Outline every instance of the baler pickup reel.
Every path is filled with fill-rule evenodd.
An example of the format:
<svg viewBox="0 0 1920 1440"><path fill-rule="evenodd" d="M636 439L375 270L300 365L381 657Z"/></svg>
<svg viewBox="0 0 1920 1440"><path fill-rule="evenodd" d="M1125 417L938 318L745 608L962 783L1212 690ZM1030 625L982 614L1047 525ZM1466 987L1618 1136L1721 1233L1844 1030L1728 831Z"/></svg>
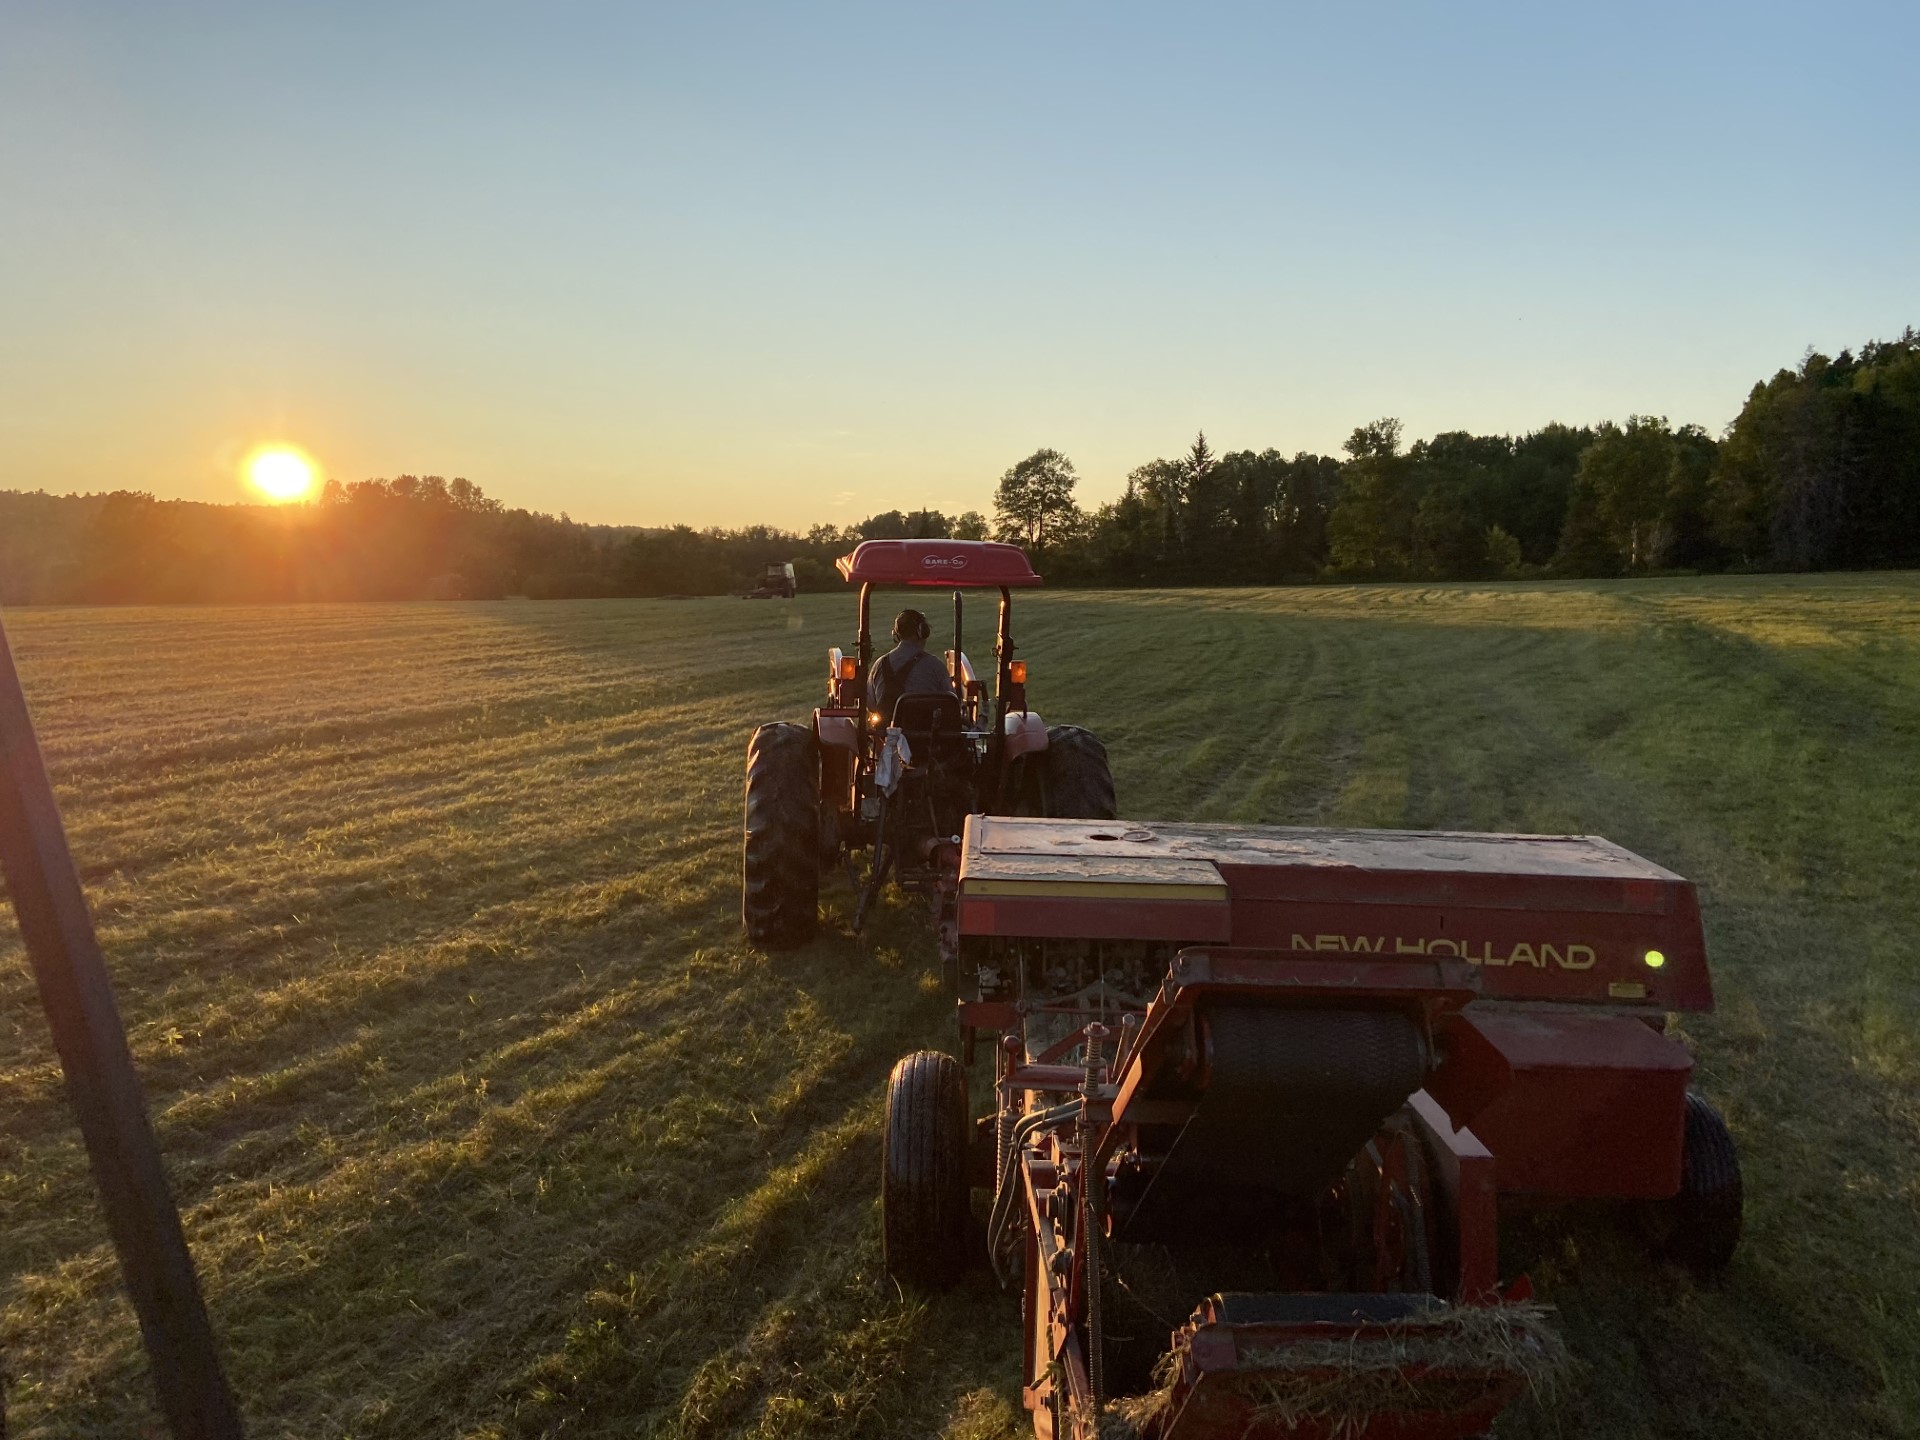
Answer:
<svg viewBox="0 0 1920 1440"><path fill-rule="evenodd" d="M1503 1281L1497 1244L1500 1205L1613 1198L1642 1218L1657 1253L1709 1275L1729 1261L1740 1225L1739 1166L1719 1117L1686 1087L1692 1060L1663 1030L1666 1012L1711 1006L1696 896L1687 881L1597 837L1437 834L972 817L962 840L952 958L966 1062L989 1036L995 1063L996 1113L969 1125L962 1060L923 1051L901 1062L890 1081L882 1198L888 1267L902 1281L932 1288L954 1280L971 1241L969 1186L987 1191L985 1249L996 1274L1023 1293L1026 1402L1041 1440L1248 1440L1479 1436L1518 1394L1548 1390L1565 1352L1524 1276Z"/></svg>

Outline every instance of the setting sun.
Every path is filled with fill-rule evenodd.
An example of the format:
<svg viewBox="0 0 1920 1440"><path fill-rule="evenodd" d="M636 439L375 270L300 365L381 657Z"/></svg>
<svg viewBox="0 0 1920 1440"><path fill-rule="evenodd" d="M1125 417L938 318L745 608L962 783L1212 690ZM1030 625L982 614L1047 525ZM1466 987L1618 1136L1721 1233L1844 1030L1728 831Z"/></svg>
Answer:
<svg viewBox="0 0 1920 1440"><path fill-rule="evenodd" d="M271 503L281 504L309 499L316 485L316 471L313 461L300 451L283 445L258 449L248 457L243 468L247 483Z"/></svg>

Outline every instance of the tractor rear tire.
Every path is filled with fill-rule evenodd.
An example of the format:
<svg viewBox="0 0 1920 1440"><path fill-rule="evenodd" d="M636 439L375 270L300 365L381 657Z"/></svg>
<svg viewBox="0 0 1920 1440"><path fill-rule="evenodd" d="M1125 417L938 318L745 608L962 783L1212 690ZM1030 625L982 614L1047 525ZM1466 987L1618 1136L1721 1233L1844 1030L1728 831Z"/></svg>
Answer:
<svg viewBox="0 0 1920 1440"><path fill-rule="evenodd" d="M759 726L749 743L744 803L743 918L750 942L771 950L795 948L811 939L817 931L821 841L819 745L810 727L789 722Z"/></svg>
<svg viewBox="0 0 1920 1440"><path fill-rule="evenodd" d="M951 1288L965 1269L969 1211L967 1087L958 1061L938 1051L918 1051L899 1061L889 1077L883 1152L883 1252L887 1272L903 1284L924 1292Z"/></svg>
<svg viewBox="0 0 1920 1440"><path fill-rule="evenodd" d="M1737 1148L1721 1116L1706 1100L1691 1091L1687 1093L1681 1189L1672 1199L1652 1203L1648 1229L1659 1257L1684 1267L1701 1280L1714 1280L1728 1268L1737 1247L1743 1224L1743 1183Z"/></svg>
<svg viewBox="0 0 1920 1440"><path fill-rule="evenodd" d="M1063 725L1048 728L1048 748L1041 756L1046 815L1050 818L1097 820L1114 820L1117 816L1117 800L1107 752L1101 741L1090 731L1077 726Z"/></svg>

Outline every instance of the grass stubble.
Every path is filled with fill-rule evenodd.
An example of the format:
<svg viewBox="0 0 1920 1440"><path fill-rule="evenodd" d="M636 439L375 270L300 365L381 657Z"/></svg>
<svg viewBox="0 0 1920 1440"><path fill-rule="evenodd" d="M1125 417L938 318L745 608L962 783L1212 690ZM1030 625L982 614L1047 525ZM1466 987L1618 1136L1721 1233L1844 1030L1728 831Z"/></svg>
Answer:
<svg viewBox="0 0 1920 1440"><path fill-rule="evenodd" d="M1019 1434L1017 1306L979 1275L932 1302L904 1296L880 1272L874 1191L882 1085L897 1054L951 1037L923 915L902 901L850 939L846 885L830 885L824 938L792 956L757 956L737 932L740 757L754 722L804 715L853 608L838 594L773 605L721 601L18 612L8 617L234 1382L257 1437L384 1437L937 1435L975 1440ZM1017 617L1041 712L1096 728L1113 753L1124 813L1140 817L1603 833L1701 882L1721 1007L1684 1023L1702 1089L1728 1113L1748 1170L1748 1238L1727 1282L1710 1290L1653 1265L1603 1212L1566 1211L1509 1223L1505 1252L1553 1305L1577 1366L1552 1399L1509 1412L1502 1436L1920 1435L1920 975L1911 938L1920 919L1920 576L1857 576L1576 584L1039 595ZM25 1436L159 1435L158 1418L11 916L0 922L0 1324L11 1422Z"/></svg>

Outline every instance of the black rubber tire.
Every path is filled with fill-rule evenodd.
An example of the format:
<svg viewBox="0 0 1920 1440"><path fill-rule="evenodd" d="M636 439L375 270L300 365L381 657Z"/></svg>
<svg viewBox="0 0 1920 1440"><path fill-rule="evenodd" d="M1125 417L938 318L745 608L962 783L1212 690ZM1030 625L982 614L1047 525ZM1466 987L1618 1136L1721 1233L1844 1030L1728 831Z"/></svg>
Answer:
<svg viewBox="0 0 1920 1440"><path fill-rule="evenodd" d="M1675 1197L1651 1206L1649 1230L1657 1254L1704 1280L1714 1280L1727 1269L1737 1248L1743 1225L1743 1183L1737 1148L1721 1116L1704 1098L1692 1092L1687 1093L1681 1189Z"/></svg>
<svg viewBox="0 0 1920 1440"><path fill-rule="evenodd" d="M1041 756L1046 815L1050 818L1112 820L1118 817L1116 793L1105 746L1092 732L1077 726L1061 725L1048 728L1048 748Z"/></svg>
<svg viewBox="0 0 1920 1440"><path fill-rule="evenodd" d="M941 1291L956 1283L966 1266L969 1215L967 1090L964 1073L956 1060L941 1052L918 1051L899 1061L889 1077L882 1167L883 1248L886 1270L902 1284L923 1291Z"/></svg>
<svg viewBox="0 0 1920 1440"><path fill-rule="evenodd" d="M805 943L817 932L821 837L818 743L810 727L791 722L759 726L748 745L744 809L743 882L743 919L750 942L768 949L789 949Z"/></svg>

